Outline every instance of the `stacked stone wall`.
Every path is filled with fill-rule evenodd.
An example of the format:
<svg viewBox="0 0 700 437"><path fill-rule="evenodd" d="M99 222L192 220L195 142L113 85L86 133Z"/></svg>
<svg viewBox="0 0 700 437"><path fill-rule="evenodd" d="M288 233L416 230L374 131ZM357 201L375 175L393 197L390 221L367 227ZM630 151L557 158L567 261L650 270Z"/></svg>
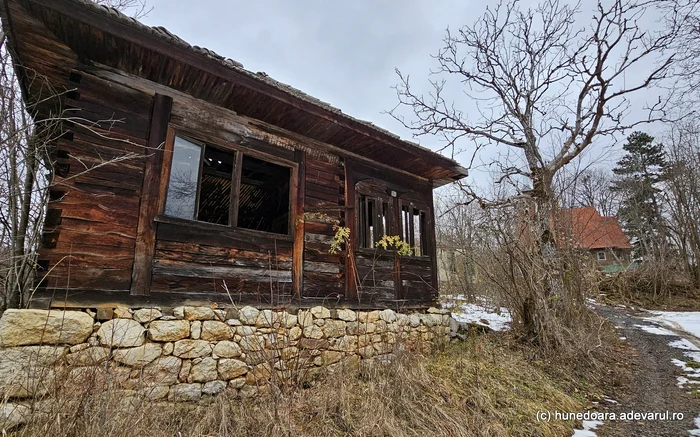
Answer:
<svg viewBox="0 0 700 437"><path fill-rule="evenodd" d="M49 395L67 381L76 381L96 369L109 375L110 380L126 395L137 393L153 400L190 401L229 390L233 395L251 396L272 383L315 377L324 372L332 372L345 365L356 366L363 360L388 360L406 349L427 347L450 340L450 327L455 324L445 310L431 308L425 313L402 314L391 310L363 311L318 307L292 312L247 307L236 310L205 307L151 308L130 309L126 308L75 311L43 310L7 310L0 321L0 398L10 405L17 400Z"/></svg>

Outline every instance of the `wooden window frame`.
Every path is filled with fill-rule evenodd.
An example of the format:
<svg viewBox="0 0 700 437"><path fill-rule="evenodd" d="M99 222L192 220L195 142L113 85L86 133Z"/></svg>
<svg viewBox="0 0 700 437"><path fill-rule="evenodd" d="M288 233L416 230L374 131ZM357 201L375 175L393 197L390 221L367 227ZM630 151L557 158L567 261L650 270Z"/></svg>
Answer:
<svg viewBox="0 0 700 437"><path fill-rule="evenodd" d="M424 259L431 259L430 254L425 252L430 252L428 237L429 228L428 223L431 209L427 206L413 201L405 201L399 197L399 225L401 229L400 237L404 240L408 242L412 250L415 248L415 224L413 219L415 210L418 210L419 224L421 225L420 234L420 247L421 255L414 254L409 257L413 258ZM408 217L407 224L403 222L404 207L408 208ZM403 233L408 231L408 236ZM407 236L407 240L403 238Z"/></svg>
<svg viewBox="0 0 700 437"><path fill-rule="evenodd" d="M220 232L229 232L241 235L249 235L253 237L265 237L293 241L295 234L294 218L296 214L296 200L299 175L299 163L265 153L253 150L247 147L221 140L209 141L210 135L206 135L207 140L200 140L197 133L190 130L169 124L166 139L164 145L164 155L161 170L156 221L165 223L180 224L186 226L193 226ZM201 182L201 171L205 147L209 145L218 149L234 153L234 164L230 205L229 224L225 225L191 219L185 219L166 215L164 211L167 195L173 155L174 144L176 136L201 146L200 166L195 204L195 212L198 211L199 194ZM238 211L242 161L244 155L269 162L273 164L289 168L290 172L289 202L288 233L284 234L238 227Z"/></svg>

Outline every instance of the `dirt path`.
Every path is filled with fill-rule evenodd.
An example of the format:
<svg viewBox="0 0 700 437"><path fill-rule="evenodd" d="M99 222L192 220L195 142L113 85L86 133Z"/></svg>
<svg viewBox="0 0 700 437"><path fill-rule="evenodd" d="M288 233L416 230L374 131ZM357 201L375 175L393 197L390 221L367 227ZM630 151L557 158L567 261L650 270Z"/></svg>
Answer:
<svg viewBox="0 0 700 437"><path fill-rule="evenodd" d="M630 436L649 437L668 437L690 436L688 431L696 428L694 420L700 413L700 400L693 395L687 393L688 388L679 388L676 377L684 375L683 369L672 363L672 359L687 361L682 350L669 346L669 342L678 340L679 336L660 335L648 332L634 325L657 326L650 322L641 319L645 316L638 314L631 314L630 310L614 307L599 306L596 311L610 320L619 330L621 337L626 337L626 341L637 351L637 355L631 360L634 364L634 376L629 391L619 399L617 404L611 404L601 407L600 411L614 412L618 415L631 412L676 413L683 413L683 420L608 421L595 432L600 437L626 437ZM682 337L689 340L700 346L700 340L684 333Z"/></svg>

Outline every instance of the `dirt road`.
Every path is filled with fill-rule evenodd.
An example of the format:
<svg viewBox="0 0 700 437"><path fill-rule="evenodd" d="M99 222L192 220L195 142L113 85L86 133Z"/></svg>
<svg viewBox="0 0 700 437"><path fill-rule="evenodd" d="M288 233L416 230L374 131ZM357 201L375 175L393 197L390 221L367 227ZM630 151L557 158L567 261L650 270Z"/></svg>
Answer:
<svg viewBox="0 0 700 437"><path fill-rule="evenodd" d="M700 388L699 380L688 376L688 368L684 369L675 363L691 361L683 350L668 344L684 338L700 348L700 339L685 333L672 332L644 319L645 315L626 308L599 306L596 311L610 320L618 328L620 335L638 352L630 361L634 363L632 387L615 403L610 403L601 407L600 411L614 412L618 415L631 412L648 413L683 413L683 420L642 420L606 421L595 433L600 437L627 437L631 436L644 437L672 437L700 435L700 429L694 435L688 431L696 429L695 418L700 415L700 400L697 394L687 393ZM682 388L678 385L685 380ZM693 346L685 343L688 348Z"/></svg>

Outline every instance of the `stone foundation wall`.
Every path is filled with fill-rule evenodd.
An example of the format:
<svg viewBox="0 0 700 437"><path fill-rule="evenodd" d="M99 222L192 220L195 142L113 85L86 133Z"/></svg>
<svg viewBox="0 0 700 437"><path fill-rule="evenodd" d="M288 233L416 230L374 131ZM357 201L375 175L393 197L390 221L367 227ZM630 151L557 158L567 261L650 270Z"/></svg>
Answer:
<svg viewBox="0 0 700 437"><path fill-rule="evenodd" d="M165 399L173 401L195 400L227 390L242 396L250 396L273 380L311 378L322 372L331 372L343 365L358 365L361 360L388 360L405 348L424 347L450 340L450 327L455 323L445 310L431 308L425 313L402 314L391 310L375 311L330 310L320 306L291 313L284 311L260 310L248 306L239 310L202 307L155 308L71 311L45 310L7 310L0 321L0 399L18 399L50 394L60 384L79 378L96 369L107 374L125 394L137 391L152 400Z"/></svg>

